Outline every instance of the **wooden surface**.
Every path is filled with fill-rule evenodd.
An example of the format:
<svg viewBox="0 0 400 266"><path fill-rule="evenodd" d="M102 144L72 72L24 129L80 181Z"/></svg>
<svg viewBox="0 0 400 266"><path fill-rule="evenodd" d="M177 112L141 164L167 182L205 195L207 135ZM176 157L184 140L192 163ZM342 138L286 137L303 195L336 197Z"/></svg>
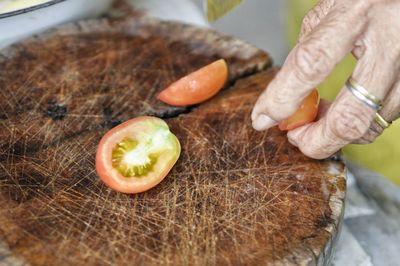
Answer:
<svg viewBox="0 0 400 266"><path fill-rule="evenodd" d="M257 96L275 74L275 70L262 71L272 65L268 55L245 43L214 32L173 23L163 23L145 18L124 20L100 20L70 25L32 39L3 52L0 58L0 203L0 240L0 259L14 264L25 263L32 265L200 265L327 264L342 216L345 182L342 163L330 161L315 161L308 159L288 143L284 134L275 129L265 133L254 132L250 124L250 113ZM98 141L109 128L132 117L149 114L163 117L180 140L183 148L180 160L165 181L149 192L132 196L115 193L102 184L94 171L94 157ZM196 108L188 109L171 108L155 100L156 94L171 82L185 74L220 57L227 58L230 68L230 87L216 98Z"/></svg>

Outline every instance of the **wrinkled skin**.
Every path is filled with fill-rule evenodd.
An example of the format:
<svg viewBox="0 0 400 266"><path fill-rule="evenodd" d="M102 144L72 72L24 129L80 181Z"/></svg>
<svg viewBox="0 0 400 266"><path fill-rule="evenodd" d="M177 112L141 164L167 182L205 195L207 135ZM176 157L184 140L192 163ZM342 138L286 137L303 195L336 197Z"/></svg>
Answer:
<svg viewBox="0 0 400 266"><path fill-rule="evenodd" d="M298 43L290 53L280 72L258 99L252 114L253 127L257 130L265 130L275 125L295 112L306 95L326 79L334 68L347 54L352 53L358 61L352 76L356 81L374 95L383 101L384 107L379 112L386 121L393 121L400 117L400 78L399 74L400 60L400 0L322 0L304 18L301 32ZM374 120L376 110L367 106L344 87L333 103L322 102L318 121L288 132L288 137L291 143L299 148L307 156L318 159L326 158L339 150L344 146L351 143L371 143L384 131Z"/></svg>

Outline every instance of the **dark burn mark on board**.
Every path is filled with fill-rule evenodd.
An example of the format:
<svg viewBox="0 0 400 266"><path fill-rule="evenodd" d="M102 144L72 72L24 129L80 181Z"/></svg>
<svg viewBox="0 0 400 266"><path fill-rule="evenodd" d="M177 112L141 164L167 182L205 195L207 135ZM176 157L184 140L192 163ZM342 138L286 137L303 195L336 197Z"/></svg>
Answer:
<svg viewBox="0 0 400 266"><path fill-rule="evenodd" d="M60 120L62 120L67 114L67 108L65 105L58 103L54 101L50 101L47 108L45 112L45 116L49 117L55 121Z"/></svg>
<svg viewBox="0 0 400 266"><path fill-rule="evenodd" d="M112 128L117 126L123 122L115 116L111 107L104 107L103 109L104 121L101 125L101 127L106 128Z"/></svg>
<svg viewBox="0 0 400 266"><path fill-rule="evenodd" d="M101 124L102 129L103 128L110 129L117 126L122 123L122 121L116 118L110 117L106 117L105 121Z"/></svg>
<svg viewBox="0 0 400 266"><path fill-rule="evenodd" d="M107 117L111 117L113 114L113 109L112 111L111 107L104 107L103 110L103 114Z"/></svg>
<svg viewBox="0 0 400 266"><path fill-rule="evenodd" d="M316 219L315 224L316 227L320 229L326 228L326 227L334 222L332 218L331 217L331 212L324 212L323 215L322 215Z"/></svg>
<svg viewBox="0 0 400 266"><path fill-rule="evenodd" d="M193 106L191 107L181 107L171 108L167 110L164 112L153 112L149 113L150 116L154 116L158 117L162 119L174 118L184 114L188 114L189 113L196 108Z"/></svg>

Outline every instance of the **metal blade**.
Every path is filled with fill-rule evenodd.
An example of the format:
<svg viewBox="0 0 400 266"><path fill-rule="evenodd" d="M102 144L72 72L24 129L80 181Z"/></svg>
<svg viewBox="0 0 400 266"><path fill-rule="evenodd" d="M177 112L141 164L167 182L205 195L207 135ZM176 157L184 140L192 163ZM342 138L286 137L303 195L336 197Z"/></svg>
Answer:
<svg viewBox="0 0 400 266"><path fill-rule="evenodd" d="M213 22L217 20L239 5L242 1L243 0L204 0L207 17L209 22Z"/></svg>

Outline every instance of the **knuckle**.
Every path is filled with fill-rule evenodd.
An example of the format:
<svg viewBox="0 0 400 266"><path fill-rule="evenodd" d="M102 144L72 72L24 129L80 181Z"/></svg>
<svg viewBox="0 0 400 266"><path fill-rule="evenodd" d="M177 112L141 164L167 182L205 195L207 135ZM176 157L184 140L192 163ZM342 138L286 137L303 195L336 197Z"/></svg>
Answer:
<svg viewBox="0 0 400 266"><path fill-rule="evenodd" d="M324 0L323 2L322 0L321 7L325 12L326 13L336 4L336 0Z"/></svg>
<svg viewBox="0 0 400 266"><path fill-rule="evenodd" d="M309 43L298 48L295 53L295 59L294 57L296 67L295 71L297 76L300 80L307 81L309 80L312 81L318 78L326 73L330 72L330 64L331 60L329 55L325 49L323 44L318 41L314 41L313 43Z"/></svg>
<svg viewBox="0 0 400 266"><path fill-rule="evenodd" d="M368 9L369 9L373 6L384 2L388 2L385 0L360 0L358 1L357 1L359 8Z"/></svg>
<svg viewBox="0 0 400 266"><path fill-rule="evenodd" d="M302 26L301 31L302 35L306 34L312 30L326 15L334 4L334 0L323 0L325 1L320 1L315 7L308 11L302 21Z"/></svg>
<svg viewBox="0 0 400 266"><path fill-rule="evenodd" d="M386 49L388 52L388 56L384 59L388 60L388 63L392 65L398 72L400 65L400 44L399 46L400 40L400 23L396 29L394 27L384 33L380 32L377 32L377 38L381 38L383 35L386 39L387 40L385 42L373 43L376 45L375 49ZM390 47L390 49L387 48Z"/></svg>
<svg viewBox="0 0 400 266"><path fill-rule="evenodd" d="M308 16L305 16L302 21L301 28L301 36L303 36L310 32L312 29L310 19Z"/></svg>
<svg viewBox="0 0 400 266"><path fill-rule="evenodd" d="M378 125L374 123L372 123L370 128L364 136L363 136L359 139L354 141L353 143L356 144L370 144L374 142L383 132L383 128Z"/></svg>
<svg viewBox="0 0 400 266"><path fill-rule="evenodd" d="M368 112L364 112L358 108L336 108L331 114L328 123L330 126L330 130L334 137L346 141L351 142L358 139L362 138L366 133L369 129L371 122Z"/></svg>
<svg viewBox="0 0 400 266"><path fill-rule="evenodd" d="M329 10L335 5L335 0L325 0L321 1L313 8L306 14L306 18L307 17L312 21L319 21L328 14Z"/></svg>
<svg viewBox="0 0 400 266"><path fill-rule="evenodd" d="M302 21L302 25L305 26L307 26L311 24L312 19L314 16L314 11L312 8L304 17Z"/></svg>
<svg viewBox="0 0 400 266"><path fill-rule="evenodd" d="M380 134L378 134L374 132L369 132L358 141L356 142L359 144L370 144L374 142L378 136Z"/></svg>
<svg viewBox="0 0 400 266"><path fill-rule="evenodd" d="M282 93L277 93L272 97L268 97L265 107L265 109L266 113L270 115L270 116L278 121L286 118L297 110L295 105L291 103L290 97L289 99L287 95L286 95Z"/></svg>
<svg viewBox="0 0 400 266"><path fill-rule="evenodd" d="M303 19L302 23L303 27L304 27L309 30L317 23L318 23L319 19L319 18L318 14L315 9L311 9L306 15Z"/></svg>
<svg viewBox="0 0 400 266"><path fill-rule="evenodd" d="M375 138L383 133L384 129L375 122L374 121L371 125L370 129L367 133L366 135L371 135L375 136Z"/></svg>
<svg viewBox="0 0 400 266"><path fill-rule="evenodd" d="M367 15L373 6L377 4L377 3L382 0L357 0L359 1L354 1L352 6L351 7L352 10L351 11L352 13L358 16L363 16Z"/></svg>

